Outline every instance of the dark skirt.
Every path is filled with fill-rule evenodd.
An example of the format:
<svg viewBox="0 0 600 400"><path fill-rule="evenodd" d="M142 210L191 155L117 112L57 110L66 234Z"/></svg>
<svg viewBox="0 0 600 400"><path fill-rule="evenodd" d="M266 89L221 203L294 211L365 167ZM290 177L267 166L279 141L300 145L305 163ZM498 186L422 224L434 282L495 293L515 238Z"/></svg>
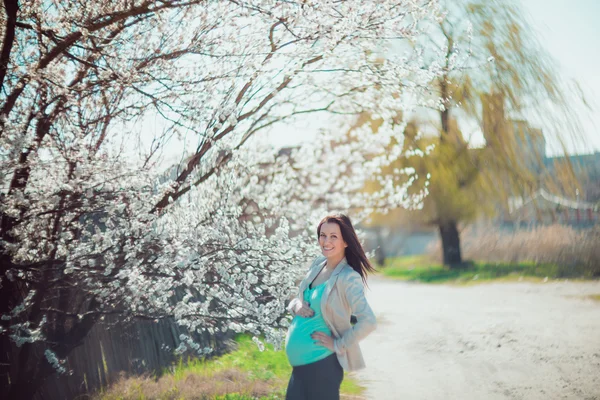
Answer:
<svg viewBox="0 0 600 400"><path fill-rule="evenodd" d="M335 353L325 358L310 364L294 367L289 382L286 394L286 400L339 400L340 386L344 376L343 369L339 363Z"/></svg>

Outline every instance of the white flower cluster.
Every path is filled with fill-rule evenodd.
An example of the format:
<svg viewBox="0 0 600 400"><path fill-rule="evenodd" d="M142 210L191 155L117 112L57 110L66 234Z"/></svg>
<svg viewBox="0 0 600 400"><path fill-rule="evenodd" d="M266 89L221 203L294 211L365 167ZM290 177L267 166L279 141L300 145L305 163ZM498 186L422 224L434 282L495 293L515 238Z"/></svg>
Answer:
<svg viewBox="0 0 600 400"><path fill-rule="evenodd" d="M32 322L28 321L11 325L8 330L9 336L18 348L19 347L26 343L33 343L44 340L45 338L42 331L47 321L45 315L42 320L39 324L36 329L32 329Z"/></svg>
<svg viewBox="0 0 600 400"><path fill-rule="evenodd" d="M59 360L54 352L49 349L46 349L44 353L45 356L48 363L50 363L54 369L58 372L62 374L67 372L63 365L64 361L65 360Z"/></svg>
<svg viewBox="0 0 600 400"><path fill-rule="evenodd" d="M401 154L403 124L392 124L391 117L425 92L429 83L441 70L442 61L426 64L418 47L382 62L374 59L371 50L389 47L391 41L412 40L424 32L420 21L437 19L440 13L434 0L330 1L253 0L232 2L178 1L148 2L52 2L27 1L18 13L21 21L42 21L21 24L2 88L9 95L0 101L0 209L5 225L0 244L12 263L4 269L1 290L18 297L26 290L26 300L2 315L0 334L9 334L17 344L42 340L42 330L90 322L90 315L119 314L124 318L171 319L188 330L176 352L208 353L192 341L194 332L248 331L278 345L282 343L286 303L306 262L316 254L314 226L327 212L351 210L356 221L378 208L417 206L423 195L407 195L414 171L405 171L407 179L398 183L381 172ZM259 141L255 132L318 111L337 113L369 112L386 120L374 135L368 126L321 135L313 142L280 154ZM179 146L183 162L165 173L160 153L170 146ZM159 133L139 132L140 121L157 120ZM363 190L369 180L378 180L382 189L370 194ZM197 146L185 148L176 138L192 137ZM46 350L47 361L61 369L53 352ZM53 324L39 323L52 318Z"/></svg>
<svg viewBox="0 0 600 400"><path fill-rule="evenodd" d="M179 338L181 342L177 348L173 351L177 355L182 355L188 351L188 347L194 351L197 356L204 357L212 353L213 349L208 347L202 348L191 338L189 336L182 334Z"/></svg>

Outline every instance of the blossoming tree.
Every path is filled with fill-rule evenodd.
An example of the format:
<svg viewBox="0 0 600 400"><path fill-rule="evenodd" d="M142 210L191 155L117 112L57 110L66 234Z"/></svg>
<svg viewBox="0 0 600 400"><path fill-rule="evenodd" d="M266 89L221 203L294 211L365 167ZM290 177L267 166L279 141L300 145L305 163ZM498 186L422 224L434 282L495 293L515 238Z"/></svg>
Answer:
<svg viewBox="0 0 600 400"><path fill-rule="evenodd" d="M412 179L386 182L380 170L399 154L382 154L392 138L401 145L402 126L392 124L381 126L378 136L357 134L350 142L326 135L278 158L255 138L261 130L316 112L335 114L368 111L384 116L420 97L427 84L448 65L444 62L423 63L420 49L411 42L421 32L421 21L440 17L436 2L423 0L341 1L281 0L146 0L108 1L6 0L1 18L2 50L0 56L0 183L2 190L0 238L0 338L3 350L0 365L8 379L0 385L9 398L32 398L44 378L56 372L67 372L62 362L102 317L159 319L168 317L192 331L245 330L277 342L285 325L284 306L302 263L315 252L311 227L328 210L365 210L420 201L405 192ZM180 149L184 161L165 175L160 153L183 137L193 137L195 146ZM386 48L390 42L410 43L380 63L373 63L373 48ZM359 194L365 181L379 175L383 189L370 195ZM190 338L183 337L180 349L205 353ZM139 125L152 119L160 129L140 131Z"/></svg>

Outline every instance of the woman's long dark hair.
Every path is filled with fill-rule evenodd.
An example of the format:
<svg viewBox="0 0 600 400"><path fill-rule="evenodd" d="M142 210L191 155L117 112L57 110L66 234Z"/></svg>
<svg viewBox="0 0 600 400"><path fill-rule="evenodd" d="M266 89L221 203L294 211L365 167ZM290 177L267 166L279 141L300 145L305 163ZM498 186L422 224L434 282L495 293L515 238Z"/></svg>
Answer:
<svg viewBox="0 0 600 400"><path fill-rule="evenodd" d="M366 255L359 241L356 233L349 217L343 214L334 214L325 217L321 220L317 228L317 238L320 238L321 228L324 223L336 223L340 228L343 240L347 243L347 247L345 250L345 254L347 262L354 270L360 274L365 285L367 281L367 274L375 272L375 268L371 264Z"/></svg>

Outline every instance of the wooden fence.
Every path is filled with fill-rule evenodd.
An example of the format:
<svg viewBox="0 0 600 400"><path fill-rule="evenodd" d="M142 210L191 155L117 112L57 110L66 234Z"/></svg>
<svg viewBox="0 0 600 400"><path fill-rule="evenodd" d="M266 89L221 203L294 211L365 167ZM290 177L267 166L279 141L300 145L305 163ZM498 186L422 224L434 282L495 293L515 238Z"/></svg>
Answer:
<svg viewBox="0 0 600 400"><path fill-rule="evenodd" d="M180 335L185 334L193 337L203 347L214 347L217 353L223 350L226 339L230 339L232 335L213 336L196 334L191 335L171 320L151 321L138 321L126 324L107 318L94 327L82 345L74 350L68 357L65 367L72 374L54 375L48 379L36 396L36 400L73 399L87 399L94 392L113 383L123 374L160 373L177 361L174 351L180 344Z"/></svg>

